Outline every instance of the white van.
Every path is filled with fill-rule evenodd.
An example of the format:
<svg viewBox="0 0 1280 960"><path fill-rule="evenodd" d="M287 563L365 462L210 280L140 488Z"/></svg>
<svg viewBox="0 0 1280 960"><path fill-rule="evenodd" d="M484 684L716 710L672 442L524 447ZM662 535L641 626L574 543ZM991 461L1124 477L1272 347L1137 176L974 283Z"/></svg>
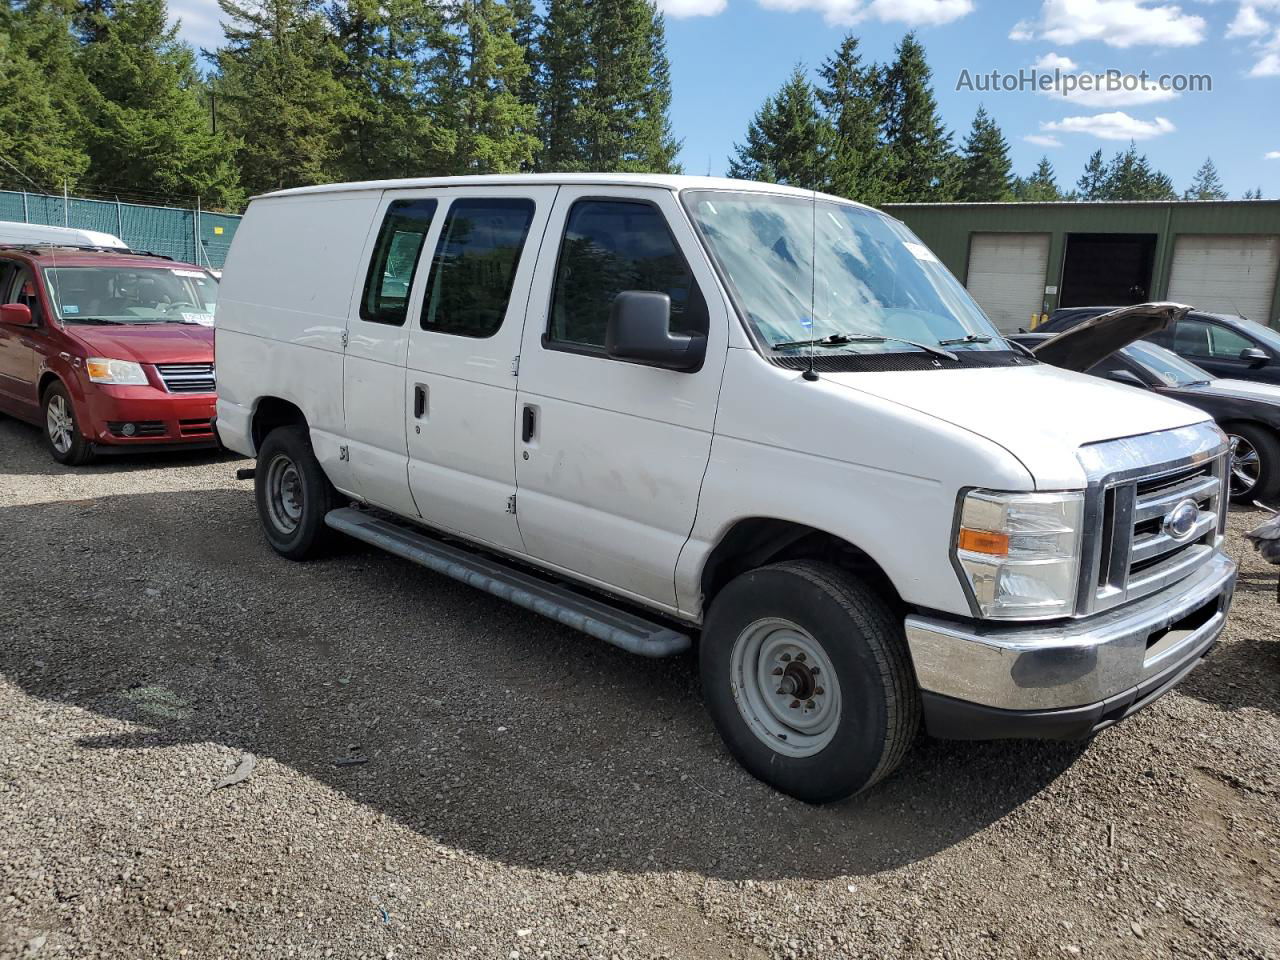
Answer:
<svg viewBox="0 0 1280 960"><path fill-rule="evenodd" d="M0 221L0 245L55 245L125 250L130 249L119 237L104 232L77 228L50 226L14 221Z"/></svg>
<svg viewBox="0 0 1280 960"><path fill-rule="evenodd" d="M778 186L710 178L582 174L407 180L301 188L254 198L232 244L221 289L216 345L219 380L217 428L224 445L256 459L256 500L268 542L290 559L311 557L335 531L366 541L634 652L659 657L698 648L705 701L729 749L756 776L806 801L831 801L876 783L900 762L921 724L941 738L1087 737L1161 696L1209 650L1224 627L1236 570L1221 549L1228 445L1201 411L1043 364L1002 339L959 283L901 222L857 203Z"/></svg>

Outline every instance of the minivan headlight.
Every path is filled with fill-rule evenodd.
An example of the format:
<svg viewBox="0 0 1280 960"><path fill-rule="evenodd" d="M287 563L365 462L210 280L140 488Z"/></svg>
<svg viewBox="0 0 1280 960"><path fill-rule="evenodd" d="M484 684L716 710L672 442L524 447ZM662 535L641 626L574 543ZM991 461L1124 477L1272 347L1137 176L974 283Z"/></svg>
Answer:
<svg viewBox="0 0 1280 960"><path fill-rule="evenodd" d="M1082 493L1002 493L974 489L961 502L954 554L972 597L984 619L1043 619L1071 615L1075 611L1080 562L1084 497Z"/></svg>
<svg viewBox="0 0 1280 960"><path fill-rule="evenodd" d="M121 385L147 385L148 380L142 366L136 362L102 358L87 358L86 367L90 380L95 383Z"/></svg>

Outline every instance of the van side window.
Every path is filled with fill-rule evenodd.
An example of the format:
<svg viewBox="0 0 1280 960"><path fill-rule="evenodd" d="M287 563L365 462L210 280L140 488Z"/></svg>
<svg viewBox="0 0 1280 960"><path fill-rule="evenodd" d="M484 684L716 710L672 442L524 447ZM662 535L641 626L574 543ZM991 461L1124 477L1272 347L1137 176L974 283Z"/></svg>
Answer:
<svg viewBox="0 0 1280 960"><path fill-rule="evenodd" d="M392 201L386 211L365 281L360 311L361 318L367 321L400 326L405 322L408 302L421 250L437 207L436 199L419 198Z"/></svg>
<svg viewBox="0 0 1280 960"><path fill-rule="evenodd" d="M709 324L705 301L658 207L643 201L589 199L577 201L569 212L558 261L549 322L548 346L561 345L603 349L610 307L617 294L626 290L660 291L669 295L671 302L671 333L705 335Z"/></svg>
<svg viewBox="0 0 1280 960"><path fill-rule="evenodd" d="M434 258L424 300L421 321L422 328L434 332L481 338L492 336L502 325L522 251L535 210L534 201L518 198L502 199L458 199L449 208Z"/></svg>

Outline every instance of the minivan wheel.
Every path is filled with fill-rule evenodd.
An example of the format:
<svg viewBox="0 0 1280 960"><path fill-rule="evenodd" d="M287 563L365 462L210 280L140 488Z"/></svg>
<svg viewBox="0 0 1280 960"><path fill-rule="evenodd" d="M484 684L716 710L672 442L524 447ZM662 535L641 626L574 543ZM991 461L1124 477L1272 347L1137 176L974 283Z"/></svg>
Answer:
<svg viewBox="0 0 1280 960"><path fill-rule="evenodd" d="M1227 429L1228 437L1235 443L1235 455L1231 464L1230 493L1233 502L1245 504L1258 500L1270 504L1280 491L1280 441L1274 433L1265 428L1251 424L1234 424Z"/></svg>
<svg viewBox="0 0 1280 960"><path fill-rule="evenodd" d="M332 541L333 533L324 523L324 516L338 504L337 494L315 457L306 427L293 425L277 428L270 433L260 446L255 474L255 496L261 524L267 540L277 553L294 560L304 560L322 551Z"/></svg>
<svg viewBox="0 0 1280 960"><path fill-rule="evenodd" d="M781 791L808 802L821 803L844 798L872 786L890 774L903 759L919 728L920 704L900 621L868 585L840 567L803 559L776 564L742 574L720 590L711 607L700 644L700 668L704 697L716 726L731 753L751 774Z"/></svg>
<svg viewBox="0 0 1280 960"><path fill-rule="evenodd" d="M71 398L65 386L59 382L53 382L46 390L42 399L44 415L44 436L50 453L55 460L66 465L76 466L86 464L94 457L91 445L84 437L77 423Z"/></svg>

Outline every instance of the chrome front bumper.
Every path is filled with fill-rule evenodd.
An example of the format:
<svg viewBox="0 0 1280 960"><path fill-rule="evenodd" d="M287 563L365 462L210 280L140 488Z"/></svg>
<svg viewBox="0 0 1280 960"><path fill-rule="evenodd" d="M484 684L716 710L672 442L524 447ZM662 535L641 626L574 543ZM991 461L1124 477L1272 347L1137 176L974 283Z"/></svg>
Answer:
<svg viewBox="0 0 1280 960"><path fill-rule="evenodd" d="M936 736L972 739L1027 736L1064 737L1085 736L1143 707L1171 688L1208 652L1223 631L1235 584L1236 564L1218 552L1193 575L1160 592L1105 613L1056 625L1031 624L1019 626L969 623L915 615L905 618L906 637L923 697L928 730Z"/></svg>

